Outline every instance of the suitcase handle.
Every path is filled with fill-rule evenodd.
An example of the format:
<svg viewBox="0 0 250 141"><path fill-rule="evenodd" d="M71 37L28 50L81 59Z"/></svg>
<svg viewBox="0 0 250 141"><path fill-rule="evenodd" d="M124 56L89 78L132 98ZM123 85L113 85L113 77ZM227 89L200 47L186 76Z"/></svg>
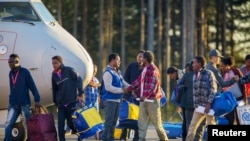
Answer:
<svg viewBox="0 0 250 141"><path fill-rule="evenodd" d="M167 122L169 122L178 114L182 121L183 121L183 117L181 113L177 112L175 112L174 115L171 116Z"/></svg>

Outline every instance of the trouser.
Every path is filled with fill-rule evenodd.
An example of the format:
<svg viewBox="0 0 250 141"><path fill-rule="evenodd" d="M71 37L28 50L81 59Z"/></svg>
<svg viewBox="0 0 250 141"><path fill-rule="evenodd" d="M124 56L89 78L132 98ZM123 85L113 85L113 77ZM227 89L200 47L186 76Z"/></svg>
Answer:
<svg viewBox="0 0 250 141"><path fill-rule="evenodd" d="M155 127L157 134L160 140L165 141L165 140L167 141L168 139L168 138L163 128L161 118L160 104L160 100L159 99L155 99L154 102L140 102L139 119L138 118L139 136L139 141L145 141L145 137L146 137L147 130L149 123L149 121L151 121Z"/></svg>
<svg viewBox="0 0 250 141"><path fill-rule="evenodd" d="M189 109L185 108L182 108L183 117L182 132L182 141L185 141L186 139L187 134L189 126L191 122L193 116L194 108Z"/></svg>
<svg viewBox="0 0 250 141"><path fill-rule="evenodd" d="M19 106L15 106L9 105L8 109L7 120L5 126L5 134L4 141L11 141L11 135L12 129L14 125L16 122L16 121L20 114L22 114L22 117L24 122L24 126L26 131L25 133L27 133L27 121L30 117L30 105ZM27 138L27 135L26 136Z"/></svg>
<svg viewBox="0 0 250 141"><path fill-rule="evenodd" d="M65 138L65 120L67 120L67 124L69 128L71 128L73 133L77 132L76 131L76 129L75 129L73 124L72 115L76 109L76 107L75 103L72 103L66 106L59 106L58 109L58 132L59 140L62 141L66 141Z"/></svg>
<svg viewBox="0 0 250 141"><path fill-rule="evenodd" d="M120 103L118 102L108 101L104 101L105 109L105 119L104 126L103 139L104 137L103 141L114 141L114 133L115 129L119 114Z"/></svg>
<svg viewBox="0 0 250 141"><path fill-rule="evenodd" d="M206 125L214 125L216 124L214 116L206 115L202 113L196 112L194 112L192 120L189 127L188 133L186 139L186 141L194 141L196 132L198 127L204 118L206 118Z"/></svg>

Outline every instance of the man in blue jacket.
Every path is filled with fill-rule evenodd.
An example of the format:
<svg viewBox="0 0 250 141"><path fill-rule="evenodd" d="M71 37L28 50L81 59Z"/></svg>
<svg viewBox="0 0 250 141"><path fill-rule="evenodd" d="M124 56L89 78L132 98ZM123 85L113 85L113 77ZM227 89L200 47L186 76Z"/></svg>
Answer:
<svg viewBox="0 0 250 141"><path fill-rule="evenodd" d="M63 65L63 60L61 56L55 56L53 57L52 58L52 63L54 70L52 73L52 87L53 101L57 107L58 109L58 128L59 140L61 141L65 141L65 128L64 130L65 124L65 120L67 120L67 125L74 131L72 132L76 132L73 125L72 119L72 115L73 113L76 109L76 101L83 102L83 97L82 99L83 91L82 79L80 76L73 68L66 66ZM77 139L80 140L80 138Z"/></svg>
<svg viewBox="0 0 250 141"><path fill-rule="evenodd" d="M9 73L9 83L10 89L9 102L7 119L5 127L5 134L4 141L11 141L11 132L14 125L19 115L22 114L23 120L26 124L30 116L30 108L31 102L29 94L29 90L31 91L34 97L34 101L36 102L36 105L39 105L40 97L36 86L30 73L28 69L21 67L19 63L20 59L18 55L16 54L11 54L9 57L8 62L10 69L11 69Z"/></svg>

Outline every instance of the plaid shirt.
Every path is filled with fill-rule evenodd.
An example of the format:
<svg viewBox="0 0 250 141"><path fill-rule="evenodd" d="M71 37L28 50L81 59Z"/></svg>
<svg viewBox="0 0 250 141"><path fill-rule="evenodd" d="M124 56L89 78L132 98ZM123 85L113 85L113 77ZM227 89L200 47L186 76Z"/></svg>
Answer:
<svg viewBox="0 0 250 141"><path fill-rule="evenodd" d="M144 81L143 92L142 94L145 98L150 99L160 98L161 97L161 93L159 88L160 84L159 79L160 79L160 75L159 70L153 63L148 66L146 66L147 68L146 73L144 77ZM128 88L129 91L135 90L137 94L140 94L141 92L141 88L140 90L141 85L141 81L142 73Z"/></svg>
<svg viewBox="0 0 250 141"><path fill-rule="evenodd" d="M94 87L90 85L87 85L85 89L85 96L86 94L85 105L88 106L95 106L95 105L97 101L98 96L99 94L98 87ZM99 83L98 79L95 77L94 76L93 80L95 83Z"/></svg>
<svg viewBox="0 0 250 141"><path fill-rule="evenodd" d="M216 93L218 88L215 76L214 75L211 71L204 68L202 68L198 76L198 73L195 73L193 77L193 88L194 106L196 107L200 106L204 106L204 108L207 104L208 103L212 103L214 99L214 97Z"/></svg>

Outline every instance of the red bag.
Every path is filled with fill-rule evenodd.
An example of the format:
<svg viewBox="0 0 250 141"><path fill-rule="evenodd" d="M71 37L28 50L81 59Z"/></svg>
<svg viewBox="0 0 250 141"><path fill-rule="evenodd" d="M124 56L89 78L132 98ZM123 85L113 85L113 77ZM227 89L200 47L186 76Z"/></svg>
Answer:
<svg viewBox="0 0 250 141"><path fill-rule="evenodd" d="M29 119L27 123L28 135L29 141L57 141L57 132L55 126L54 119L52 113L48 113L46 109L44 107L40 106L38 111L36 108L36 113L32 115ZM43 111L45 113L42 113L42 109Z"/></svg>

